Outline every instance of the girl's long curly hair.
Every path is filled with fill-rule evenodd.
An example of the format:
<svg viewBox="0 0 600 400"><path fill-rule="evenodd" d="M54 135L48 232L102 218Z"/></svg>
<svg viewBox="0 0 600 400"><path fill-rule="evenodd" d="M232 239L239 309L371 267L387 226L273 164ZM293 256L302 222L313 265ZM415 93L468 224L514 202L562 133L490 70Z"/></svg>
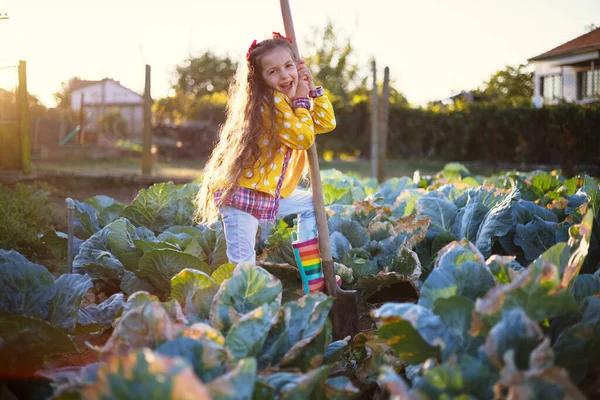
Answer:
<svg viewBox="0 0 600 400"><path fill-rule="evenodd" d="M275 35L274 37L260 42L250 50L247 62L241 64L229 89L226 111L226 120L219 131L220 139L205 166L201 188L196 198L195 223L212 223L218 219L218 209L215 203L215 191L221 190L221 199L226 199L239 181L245 168L253 168L261 156L260 141L266 137L270 148L277 149L282 145L274 126L278 110L274 105L273 89L267 85L262 76L261 60L264 55L276 48L286 48L290 53L293 60L297 62L290 41ZM262 118L261 107L270 114L271 126L265 126ZM271 159L264 161L265 165L270 164L277 151L272 151Z"/></svg>

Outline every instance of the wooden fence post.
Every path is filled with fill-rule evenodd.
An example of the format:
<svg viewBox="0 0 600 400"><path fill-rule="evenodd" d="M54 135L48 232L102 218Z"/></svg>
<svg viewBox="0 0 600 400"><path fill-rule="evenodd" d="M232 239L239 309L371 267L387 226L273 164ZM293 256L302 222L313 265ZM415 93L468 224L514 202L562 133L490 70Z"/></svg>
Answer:
<svg viewBox="0 0 600 400"><path fill-rule="evenodd" d="M385 67L384 74L384 78L381 99L380 105L379 126L379 157L378 155L379 163L378 172L380 173L377 177L379 183L383 182L386 178L387 174L387 144L389 120L389 98L390 94L389 83L389 67Z"/></svg>
<svg viewBox="0 0 600 400"><path fill-rule="evenodd" d="M151 110L151 69L150 65L145 65L145 86L143 100L143 129L142 140L143 144L142 149L143 150L142 157L142 175L150 176L152 173L152 143Z"/></svg>
<svg viewBox="0 0 600 400"><path fill-rule="evenodd" d="M79 123L78 144L78 145L82 145L84 142L84 126L85 122L84 105L84 93L83 90L80 96L80 108Z"/></svg>
<svg viewBox="0 0 600 400"><path fill-rule="evenodd" d="M19 83L18 90L19 118L19 127L21 139L21 164L23 173L27 174L31 173L31 160L30 139L29 108L26 73L26 61L22 60L19 61L18 72Z"/></svg>
<svg viewBox="0 0 600 400"><path fill-rule="evenodd" d="M373 58L372 63L373 85L371 97L371 155L372 176L377 179L379 178L379 127L378 129L379 121L379 99L377 83L377 77L376 62Z"/></svg>

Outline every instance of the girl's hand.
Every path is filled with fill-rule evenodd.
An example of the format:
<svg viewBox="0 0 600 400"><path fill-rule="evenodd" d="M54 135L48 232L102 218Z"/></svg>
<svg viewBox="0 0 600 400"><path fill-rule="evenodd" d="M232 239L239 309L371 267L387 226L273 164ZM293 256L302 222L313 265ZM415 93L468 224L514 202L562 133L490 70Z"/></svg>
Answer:
<svg viewBox="0 0 600 400"><path fill-rule="evenodd" d="M316 88L313 81L312 73L309 67L305 64L304 60L299 60L297 65L299 81L303 79L306 79L308 83L309 89L310 90L315 90Z"/></svg>
<svg viewBox="0 0 600 400"><path fill-rule="evenodd" d="M299 77L298 79L298 83L296 91L294 98L299 98L303 97L304 98L308 97L310 88L309 86L308 79L305 77Z"/></svg>

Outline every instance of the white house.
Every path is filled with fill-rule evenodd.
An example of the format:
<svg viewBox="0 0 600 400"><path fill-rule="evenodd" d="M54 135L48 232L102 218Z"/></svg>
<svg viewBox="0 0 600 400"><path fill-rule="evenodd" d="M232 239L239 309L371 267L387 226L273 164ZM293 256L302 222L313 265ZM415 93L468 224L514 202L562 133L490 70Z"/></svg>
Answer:
<svg viewBox="0 0 600 400"><path fill-rule="evenodd" d="M534 91L533 102L538 108L545 104L555 104L562 100L569 102L576 102L582 104L599 101L600 97L600 27L548 51L528 60L534 67Z"/></svg>
<svg viewBox="0 0 600 400"><path fill-rule="evenodd" d="M71 91L72 111L80 112L82 103L84 110L84 130L97 130L97 125L98 117L112 110L118 109L121 116L127 124L126 132L119 132L131 138L141 137L143 130L143 96L123 86L117 81L106 78L99 81L94 81L76 80L71 83Z"/></svg>

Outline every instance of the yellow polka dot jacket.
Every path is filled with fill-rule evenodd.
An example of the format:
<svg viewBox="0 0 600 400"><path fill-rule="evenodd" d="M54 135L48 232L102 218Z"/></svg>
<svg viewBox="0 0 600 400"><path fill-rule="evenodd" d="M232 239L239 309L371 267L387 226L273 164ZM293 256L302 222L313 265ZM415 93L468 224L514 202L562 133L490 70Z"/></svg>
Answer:
<svg viewBox="0 0 600 400"><path fill-rule="evenodd" d="M274 150L266 137L261 140L261 159L268 160L274 151L275 156L270 165L260 162L256 163L257 167L245 169L238 185L244 187L274 195L279 180L281 176L284 157L289 148L292 152L284 177L284 181L280 190L280 197L288 197L298 185L307 160L306 150L313 144L316 134L322 134L332 131L336 126L334 111L331 103L326 95L313 98L310 110L302 107L293 108L291 100L281 92L274 92L274 103L279 112L276 113L275 129L281 139L281 147ZM263 107L263 122L265 126L270 126L270 113Z"/></svg>

